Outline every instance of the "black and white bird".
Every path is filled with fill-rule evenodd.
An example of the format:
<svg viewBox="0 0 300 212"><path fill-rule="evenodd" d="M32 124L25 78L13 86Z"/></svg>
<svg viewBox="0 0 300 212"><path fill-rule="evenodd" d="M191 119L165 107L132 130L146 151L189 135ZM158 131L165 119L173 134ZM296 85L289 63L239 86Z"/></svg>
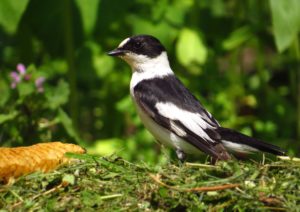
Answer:
<svg viewBox="0 0 300 212"><path fill-rule="evenodd" d="M187 154L197 154L203 152L209 155L216 160L227 160L231 158L230 153L239 155L259 151L267 152L277 155L284 155L285 151L278 147L245 135L231 129L221 127L217 121L202 105L174 74L170 66L166 51L164 47L157 38L149 35L138 35L127 38L121 42L117 48L109 52L108 55L119 57L127 62L131 66L132 72L132 76L130 84L130 93L137 110L139 116L145 126L150 132L159 142L176 150L177 156L180 160L184 160Z"/></svg>

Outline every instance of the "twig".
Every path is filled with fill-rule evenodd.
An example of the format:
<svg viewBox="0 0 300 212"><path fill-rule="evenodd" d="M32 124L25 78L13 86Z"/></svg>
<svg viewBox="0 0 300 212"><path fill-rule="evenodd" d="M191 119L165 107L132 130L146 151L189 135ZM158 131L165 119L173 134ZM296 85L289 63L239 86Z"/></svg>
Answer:
<svg viewBox="0 0 300 212"><path fill-rule="evenodd" d="M234 199L232 199L219 205L216 205L216 206L212 208L213 209L209 211L221 211L222 208L224 210L227 206L232 205L232 203L236 202L236 200Z"/></svg>
<svg viewBox="0 0 300 212"><path fill-rule="evenodd" d="M279 160L287 161L300 162L300 158L287 156L277 156L277 158L281 159Z"/></svg>
<svg viewBox="0 0 300 212"><path fill-rule="evenodd" d="M181 191L182 189L168 185L164 183L161 181L160 180L160 176L158 173L157 175L149 174L149 175L155 182L164 187L165 187L175 190Z"/></svg>
<svg viewBox="0 0 300 212"><path fill-rule="evenodd" d="M188 166L194 167L207 168L217 169L221 167L217 166L205 164L193 163L192 163L186 162L185 165Z"/></svg>
<svg viewBox="0 0 300 212"><path fill-rule="evenodd" d="M261 209L271 211L287 211L287 209L286 208L278 207L274 207L266 206L264 207L260 207Z"/></svg>
<svg viewBox="0 0 300 212"><path fill-rule="evenodd" d="M176 186L171 186L166 184L160 180L160 176L158 173L157 175L149 174L149 175L155 182L164 187L166 187L174 190L181 191L189 192L200 191L202 192L207 191L215 191L222 190L239 187L241 185L239 184L227 184L211 186L198 187L194 188L187 189L175 187Z"/></svg>
<svg viewBox="0 0 300 212"><path fill-rule="evenodd" d="M59 186L53 187L53 188L46 191L42 193L36 195L31 198L32 201L38 198L38 197L46 195L51 193L54 192L65 185L61 184L57 185ZM13 209L17 207L23 203L25 201L23 200L20 201L11 206L11 209Z"/></svg>
<svg viewBox="0 0 300 212"><path fill-rule="evenodd" d="M123 196L123 194L113 194L111 195L101 196L100 199L105 200L106 199L110 199Z"/></svg>
<svg viewBox="0 0 300 212"><path fill-rule="evenodd" d="M187 191L215 191L228 189L233 188L239 187L241 185L239 184L225 184L221 185L212 186L202 187L198 187L185 190Z"/></svg>
<svg viewBox="0 0 300 212"><path fill-rule="evenodd" d="M270 205L277 205L282 204L282 201L278 198L274 197L270 197L262 196L258 198L260 199L259 200L264 203Z"/></svg>
<svg viewBox="0 0 300 212"><path fill-rule="evenodd" d="M265 164L264 167L300 167L300 164Z"/></svg>
<svg viewBox="0 0 300 212"><path fill-rule="evenodd" d="M17 194L17 193L12 190L9 190L9 192L13 194L13 196L17 197L22 203L24 201L22 197Z"/></svg>

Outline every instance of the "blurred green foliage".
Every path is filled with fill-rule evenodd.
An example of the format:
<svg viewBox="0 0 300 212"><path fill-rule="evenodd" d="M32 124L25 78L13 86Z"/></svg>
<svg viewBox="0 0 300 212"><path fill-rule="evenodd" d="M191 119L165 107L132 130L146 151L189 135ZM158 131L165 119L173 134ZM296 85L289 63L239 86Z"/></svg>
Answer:
<svg viewBox="0 0 300 212"><path fill-rule="evenodd" d="M130 68L122 61L108 57L105 53L114 48L126 37L136 34L150 34L158 37L167 48L172 67L183 82L224 126L234 128L249 135L255 136L288 149L291 155L299 153L300 145L300 70L299 66L300 56L299 40L300 22L300 2L296 0L245 1L231 0L226 1L218 0L185 0L121 0L73 0L22 0L16 1L0 0L0 146L7 146L33 143L49 140L60 140L77 141L91 149L105 154L115 153L129 160L146 160L151 163L165 160L150 134L144 128L138 118L130 98L128 89L131 73ZM16 89L9 88L12 81L10 73L18 63L24 63L33 75L45 77L44 92L37 92L33 82L21 82ZM24 107L31 112L29 117Z"/></svg>

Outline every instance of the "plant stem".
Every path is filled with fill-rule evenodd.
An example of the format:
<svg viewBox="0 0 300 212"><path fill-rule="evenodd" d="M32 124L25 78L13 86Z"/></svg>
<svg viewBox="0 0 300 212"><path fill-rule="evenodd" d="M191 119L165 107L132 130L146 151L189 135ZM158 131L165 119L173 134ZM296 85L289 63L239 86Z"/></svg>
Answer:
<svg viewBox="0 0 300 212"><path fill-rule="evenodd" d="M296 91L297 99L297 122L298 126L297 131L297 137L298 143L300 140L300 66L299 68L300 62L300 49L298 36L295 40L295 53L297 64L297 93Z"/></svg>
<svg viewBox="0 0 300 212"><path fill-rule="evenodd" d="M295 96L296 94L297 112L296 118L297 126L297 141L300 142L300 66L300 52L299 37L297 36L294 41L293 45L291 46L291 50L293 58L296 60L295 76L296 78L296 89Z"/></svg>
<svg viewBox="0 0 300 212"><path fill-rule="evenodd" d="M64 11L63 15L64 25L65 30L64 31L65 56L66 56L68 67L68 78L70 85L70 94L69 109L74 128L77 129L78 117L78 103L77 86L77 82L75 68L75 61L73 39L73 29L72 18L71 1L69 0L64 0Z"/></svg>

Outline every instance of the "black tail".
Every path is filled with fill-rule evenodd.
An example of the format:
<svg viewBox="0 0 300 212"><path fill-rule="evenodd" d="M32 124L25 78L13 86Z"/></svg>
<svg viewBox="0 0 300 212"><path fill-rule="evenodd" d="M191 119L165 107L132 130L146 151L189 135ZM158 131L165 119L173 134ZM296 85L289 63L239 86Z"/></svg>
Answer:
<svg viewBox="0 0 300 212"><path fill-rule="evenodd" d="M286 153L286 151L276 146L257 139L250 137L238 132L231 129L223 128L221 127L217 130L220 135L222 140L224 140L229 141L234 143L246 145L252 147L261 151L271 153L275 155L285 155Z"/></svg>

